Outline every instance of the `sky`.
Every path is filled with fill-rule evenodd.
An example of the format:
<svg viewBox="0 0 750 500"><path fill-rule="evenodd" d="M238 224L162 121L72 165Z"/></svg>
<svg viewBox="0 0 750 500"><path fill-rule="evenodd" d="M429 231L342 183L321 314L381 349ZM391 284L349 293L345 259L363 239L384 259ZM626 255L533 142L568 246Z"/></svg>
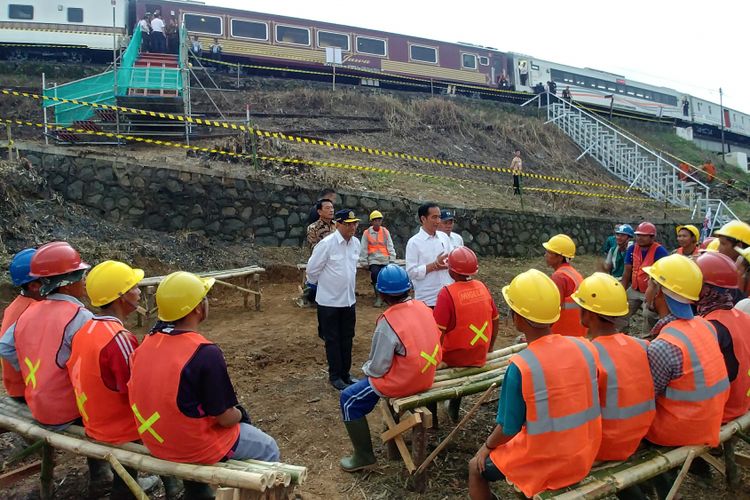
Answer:
<svg viewBox="0 0 750 500"><path fill-rule="evenodd" d="M456 1L386 0L349 2L328 0L203 0L207 4L329 22L405 34L450 42L465 42L488 46L576 67L588 67L623 75L626 79L670 88L718 103L720 86L723 90L725 106L750 114L750 89L741 82L750 82L750 67L748 63L750 4L747 0L714 0L710 2L691 0L629 0L625 1L567 0L511 0L464 2Z"/></svg>

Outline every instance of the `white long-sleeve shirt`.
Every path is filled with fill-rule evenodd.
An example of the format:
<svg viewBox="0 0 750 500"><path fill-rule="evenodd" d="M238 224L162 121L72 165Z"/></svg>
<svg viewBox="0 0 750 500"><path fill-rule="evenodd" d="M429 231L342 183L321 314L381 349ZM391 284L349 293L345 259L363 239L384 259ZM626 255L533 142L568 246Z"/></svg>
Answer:
<svg viewBox="0 0 750 500"><path fill-rule="evenodd" d="M318 243L313 249L312 254L307 263L307 281L312 284L317 284L316 301L318 305L330 307L349 307L356 303L355 290L357 266L360 250L360 241L354 236L347 242L338 230L333 232Z"/></svg>
<svg viewBox="0 0 750 500"><path fill-rule="evenodd" d="M410 238L406 247L406 271L412 281L415 292L414 298L422 301L430 307L434 307L438 293L442 287L453 282L450 277L447 269L428 273L426 269L428 264L434 262L438 255L442 253L447 254L452 248L451 243L447 235L440 231L436 231L435 235L431 236L421 227L419 232Z"/></svg>
<svg viewBox="0 0 750 500"><path fill-rule="evenodd" d="M159 32L163 33L165 25L165 24L162 19L158 18L155 18L151 20L151 28L153 32Z"/></svg>

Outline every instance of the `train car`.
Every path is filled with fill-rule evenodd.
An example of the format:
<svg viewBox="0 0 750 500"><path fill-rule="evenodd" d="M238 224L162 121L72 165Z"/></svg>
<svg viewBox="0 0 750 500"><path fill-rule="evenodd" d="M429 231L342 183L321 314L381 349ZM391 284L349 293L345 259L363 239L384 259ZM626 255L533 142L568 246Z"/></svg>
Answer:
<svg viewBox="0 0 750 500"><path fill-rule="evenodd" d="M226 60L281 64L318 70L326 65L326 47L340 48L342 52L342 67L362 75L373 71L395 76L417 78L428 84L431 80L481 86L493 85L508 63L506 54L490 48L467 44L450 43L379 31L282 16L210 6L196 2L174 1L136 0L136 17L159 8L167 23L174 18L179 23L184 23L191 37L197 35L206 53L216 39L223 47L222 57Z"/></svg>
<svg viewBox="0 0 750 500"><path fill-rule="evenodd" d="M114 43L120 43L127 32L128 0L118 0L114 6L103 0L0 0L0 40L4 57L14 59L23 59L51 54L60 54L74 61L82 60L89 51L112 51ZM117 36L117 42L112 38Z"/></svg>

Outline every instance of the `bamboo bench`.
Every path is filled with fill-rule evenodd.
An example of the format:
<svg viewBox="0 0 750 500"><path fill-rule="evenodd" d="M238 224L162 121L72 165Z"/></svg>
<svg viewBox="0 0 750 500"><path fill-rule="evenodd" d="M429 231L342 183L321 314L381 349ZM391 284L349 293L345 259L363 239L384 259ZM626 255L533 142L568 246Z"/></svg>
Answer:
<svg viewBox="0 0 750 500"><path fill-rule="evenodd" d="M254 295L254 304L256 312L260 310L262 294L260 284L260 274L266 271L264 268L257 266L248 266L246 267L224 270L195 273L204 278L211 277L216 280L216 284L240 291L244 297L244 307L249 309L250 301L250 296ZM157 310L154 299L155 295L156 287L167 276L156 276L145 278L139 282L137 286L145 290L141 297L141 306L143 310L138 312L138 326L142 326L142 322L144 318L148 320ZM243 281L243 286L239 286L225 281L225 279L241 278ZM251 285L251 278L253 282Z"/></svg>
<svg viewBox="0 0 750 500"><path fill-rule="evenodd" d="M153 458L144 446L134 443L111 445L91 440L86 437L82 426L72 426L61 432L55 432L42 427L34 422L27 407L6 397L0 399L0 429L16 433L34 441L29 447L11 457L3 463L0 473L0 488L6 490L10 485L34 474L40 472L40 495L43 500L54 498L53 486L54 448L78 455L109 461L115 471L127 484L137 499L148 499L137 483L122 466L128 466L147 473L172 476L181 479L202 482L217 486L216 499L221 500L272 500L289 498L297 486L303 484L307 475L307 468L280 463L272 463L253 460L230 460L212 465L181 464ZM7 472L8 466L40 451L43 459Z"/></svg>

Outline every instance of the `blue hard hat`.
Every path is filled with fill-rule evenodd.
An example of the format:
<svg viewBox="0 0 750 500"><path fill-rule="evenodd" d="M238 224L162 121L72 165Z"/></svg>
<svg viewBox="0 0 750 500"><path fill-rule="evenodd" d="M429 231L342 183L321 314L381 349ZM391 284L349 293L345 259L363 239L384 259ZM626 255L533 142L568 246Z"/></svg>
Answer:
<svg viewBox="0 0 750 500"><path fill-rule="evenodd" d="M36 252L36 248L27 248L15 254L11 260L9 268L12 282L16 286L21 286L35 280L36 278L29 275L31 260Z"/></svg>
<svg viewBox="0 0 750 500"><path fill-rule="evenodd" d="M628 224L623 224L619 226L618 226L615 232L617 234L625 234L629 236L630 238L634 238L635 237L635 233L632 227Z"/></svg>
<svg viewBox="0 0 750 500"><path fill-rule="evenodd" d="M378 292L389 295L398 295L408 292L412 287L411 282L405 270L401 267L395 264L389 264L382 269L378 275L376 287Z"/></svg>

